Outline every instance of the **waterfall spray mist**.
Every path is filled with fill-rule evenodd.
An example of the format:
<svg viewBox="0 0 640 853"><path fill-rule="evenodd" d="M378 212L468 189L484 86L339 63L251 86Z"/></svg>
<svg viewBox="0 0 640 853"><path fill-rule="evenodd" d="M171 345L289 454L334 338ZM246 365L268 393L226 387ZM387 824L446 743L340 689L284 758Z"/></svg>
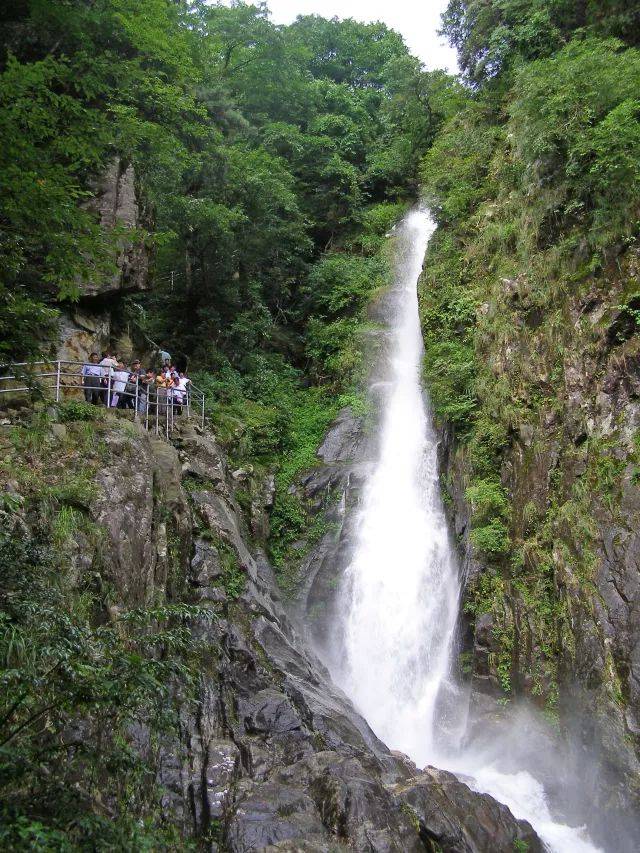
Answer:
<svg viewBox="0 0 640 853"><path fill-rule="evenodd" d="M559 853L593 853L597 850L580 830L555 820L541 782L525 769L507 770L500 764L500 749L481 752L459 748L450 719L465 709L466 701L451 675L460 592L458 572L439 493L436 440L420 380L423 350L416 289L425 251L434 226L425 209L410 212L396 230L397 259L394 285L391 291L388 346L383 355L385 383L375 382L382 388L378 455L364 489L353 556L345 572L341 597L344 646L339 664L332 664L334 678L351 697L379 737L391 748L405 751L420 767L428 763L457 771L469 785L507 803L516 817L529 820L552 852Z"/></svg>

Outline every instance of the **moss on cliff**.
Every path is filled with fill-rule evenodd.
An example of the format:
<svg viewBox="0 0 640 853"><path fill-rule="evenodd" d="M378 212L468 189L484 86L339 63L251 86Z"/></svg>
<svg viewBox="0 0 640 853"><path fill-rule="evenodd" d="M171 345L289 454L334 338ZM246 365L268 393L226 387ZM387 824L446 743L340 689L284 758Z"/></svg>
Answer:
<svg viewBox="0 0 640 853"><path fill-rule="evenodd" d="M605 664L612 645L614 658L629 659L622 628L616 625L603 579L610 561L624 559L624 544L635 522L628 512L636 456L638 323L636 313L638 241L637 204L626 191L613 192L615 168L637 153L637 140L617 135L615 117L630 93L614 69L629 65L633 79L640 71L638 52L595 39L574 42L548 60L529 63L503 81L503 94L480 90L443 131L424 163L425 190L440 227L430 247L420 287L420 308L425 341L425 374L436 415L454 428L455 448L445 480L452 492L465 494L471 519L464 541L482 572L472 577L465 606L472 619L489 612L497 651L491 660L494 676L506 692L526 692L555 708L560 682L574 676L589 680L582 662L592 641L602 649L602 688L613 703L620 705L619 671ZM603 95L588 106L581 69L586 62ZM617 546L608 546L609 529L617 529ZM613 183L592 188L606 172Z"/></svg>

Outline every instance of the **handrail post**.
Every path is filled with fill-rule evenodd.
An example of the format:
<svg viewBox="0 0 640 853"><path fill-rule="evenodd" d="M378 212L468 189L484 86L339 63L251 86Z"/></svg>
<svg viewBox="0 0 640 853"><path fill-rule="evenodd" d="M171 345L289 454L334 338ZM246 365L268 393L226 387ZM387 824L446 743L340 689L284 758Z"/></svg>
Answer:
<svg viewBox="0 0 640 853"><path fill-rule="evenodd" d="M138 413L139 391L139 381L140 377L136 374L135 390L134 411L134 420L138 420Z"/></svg>
<svg viewBox="0 0 640 853"><path fill-rule="evenodd" d="M203 393L202 400L202 416L201 425L204 430L205 422L205 397Z"/></svg>
<svg viewBox="0 0 640 853"><path fill-rule="evenodd" d="M108 365L108 374L107 395L107 399L106 404L107 408L111 408L111 390L112 368Z"/></svg>
<svg viewBox="0 0 640 853"><path fill-rule="evenodd" d="M61 364L60 360L57 361L56 380L56 393L55 398L56 402L59 402L60 396L60 391L61 369Z"/></svg>

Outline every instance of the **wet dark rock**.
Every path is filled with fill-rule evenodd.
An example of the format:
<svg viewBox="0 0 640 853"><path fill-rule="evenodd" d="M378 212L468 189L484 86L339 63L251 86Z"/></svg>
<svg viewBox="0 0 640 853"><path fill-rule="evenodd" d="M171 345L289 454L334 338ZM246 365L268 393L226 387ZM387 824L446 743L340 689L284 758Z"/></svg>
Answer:
<svg viewBox="0 0 640 853"><path fill-rule="evenodd" d="M457 822L467 820L464 808L473 813L472 837L481 837L481 825L490 834L497 820L487 800L465 789L464 806L436 796L425 780L409 784L419 771L404 756L391 754L332 681L298 628L284 611L264 552L250 546L246 522L235 499L234 482L215 440L187 425L181 428L175 447L128 426L107 432L106 449L109 459L96 476L97 493L89 509L106 534L101 547L104 570L116 591L108 606L115 614L128 607L184 600L211 609L190 620L192 638L199 643L200 671L193 693L180 698L176 724L156 732L149 721L137 721L130 734L131 745L154 771L164 817L185 837L199 837L208 850L374 851L378 853L432 850L431 838L454 836ZM222 547L230 552L246 583L243 592L226 590ZM499 810L501 830L508 834L508 810ZM420 817L409 801L420 801Z"/></svg>
<svg viewBox="0 0 640 853"><path fill-rule="evenodd" d="M223 569L218 549L208 541L199 538L194 541L195 552L191 560L190 569L190 579L193 584L200 587L206 587L216 582L223 575Z"/></svg>
<svg viewBox="0 0 640 853"><path fill-rule="evenodd" d="M303 724L286 695L273 689L268 688L252 696L250 700L240 700L238 708L238 712L242 720L245 731L250 734L262 733L277 734L302 730Z"/></svg>
<svg viewBox="0 0 640 853"><path fill-rule="evenodd" d="M495 655L500 649L499 643L494 635L494 619L490 613L480 614L475 621L475 629L473 637L473 655L472 659L473 669L472 687L475 699L477 694L485 694L496 699L504 694L492 665L492 661Z"/></svg>
<svg viewBox="0 0 640 853"><path fill-rule="evenodd" d="M265 850L282 842L327 843L327 833L314 802L305 791L290 784L282 785L275 782L266 782L260 785L245 782L237 792L236 808L225 835L225 840L229 850L235 853L246 853L250 851Z"/></svg>
<svg viewBox="0 0 640 853"><path fill-rule="evenodd" d="M527 821L516 821L507 807L497 802L491 796L476 793L450 773L428 767L420 775L399 786L397 790L403 801L413 809L420 824L421 835L436 842L444 853L484 853L488 851L509 851L517 849L515 843L520 842L529 853L543 853L544 847Z"/></svg>

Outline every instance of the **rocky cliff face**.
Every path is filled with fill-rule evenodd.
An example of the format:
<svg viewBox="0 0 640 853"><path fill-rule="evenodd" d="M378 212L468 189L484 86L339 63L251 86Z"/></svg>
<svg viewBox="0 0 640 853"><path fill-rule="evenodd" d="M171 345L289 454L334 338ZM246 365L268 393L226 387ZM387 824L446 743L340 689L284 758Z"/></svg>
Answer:
<svg viewBox="0 0 640 853"><path fill-rule="evenodd" d="M234 481L213 437L188 424L181 429L174 446L151 437L136 425L108 416L93 444L100 450L94 488L85 508L102 533L94 545L77 535L68 547L76 579L89 569L109 591L109 613L181 602L201 609L191 620L191 633L201 642L196 693L180 704L178 724L158 732L141 719L128 734L132 747L143 757L160 790L163 821L177 827L182 838L196 837L205 849L239 851L259 850L464 851L542 849L528 823L515 821L506 807L472 791L450 774L427 768L421 771L400 755L392 754L376 737L329 677L285 613L264 554L252 543L234 496ZM328 470L350 476L334 453L351 445L356 429L345 413L325 445ZM56 442L66 440L74 424L53 424L47 452L56 458Z"/></svg>
<svg viewBox="0 0 640 853"><path fill-rule="evenodd" d="M541 779L555 789L549 762L531 754L530 742L549 756L562 754L567 779L578 774L582 781L579 797L559 797L578 823L590 817L582 810L587 802L592 814L608 815L592 824L593 835L606 849L627 850L638 828L638 701L636 685L638 621L638 426L640 414L637 383L637 252L628 252L568 296L559 296L550 320L534 304L526 277L503 282L495 301L480 308L485 315L505 318L510 332L492 335L489 320L484 326L485 358L497 382L509 385L514 399L500 460L499 481L508 497L510 547L506 558L491 559L473 542L474 510L467 491L475 475L470 449L445 422L440 424L440 459L444 494L465 588L460 627L460 676L471 683L469 739L500 741L513 735L524 760L533 761ZM356 509L373 450L361 420L343 411L318 452L323 464L300 477L294 490L312 516L323 512L327 531L318 544L303 543L297 604L316 648L328 662L340 649L337 589L341 570L348 564ZM530 727L530 718L519 716L518 703L523 698L555 720L555 731Z"/></svg>
<svg viewBox="0 0 640 853"><path fill-rule="evenodd" d="M536 307L526 275L503 282L484 309L486 316L503 318L499 331L485 320L482 358L490 366L496 386L507 385L514 400L506 427L507 441L501 452L499 478L510 500L508 523L513 561L508 567L484 556L471 542L472 510L466 495L474 473L469 451L444 424L442 428L442 463L453 526L460 544L468 591L465 648L477 715L485 721L501 712L494 700L522 696L556 710L561 727L601 764L597 775L585 779L585 794L595 805L616 815L616 822L636 827L640 774L638 660L640 569L638 543L640 496L637 486L639 405L637 314L638 253L631 249L567 294L561 291L543 311Z"/></svg>
<svg viewBox="0 0 640 853"><path fill-rule="evenodd" d="M114 322L114 312L122 294L145 290L148 285L149 254L141 232L144 223L137 194L133 167L116 157L106 169L95 190L95 195L86 205L96 216L102 227L109 231L117 230L118 236L113 274L96 279L80 282L80 299L78 305L62 312L57 358L81 363L94 350L99 352L110 343L113 335L122 332Z"/></svg>

